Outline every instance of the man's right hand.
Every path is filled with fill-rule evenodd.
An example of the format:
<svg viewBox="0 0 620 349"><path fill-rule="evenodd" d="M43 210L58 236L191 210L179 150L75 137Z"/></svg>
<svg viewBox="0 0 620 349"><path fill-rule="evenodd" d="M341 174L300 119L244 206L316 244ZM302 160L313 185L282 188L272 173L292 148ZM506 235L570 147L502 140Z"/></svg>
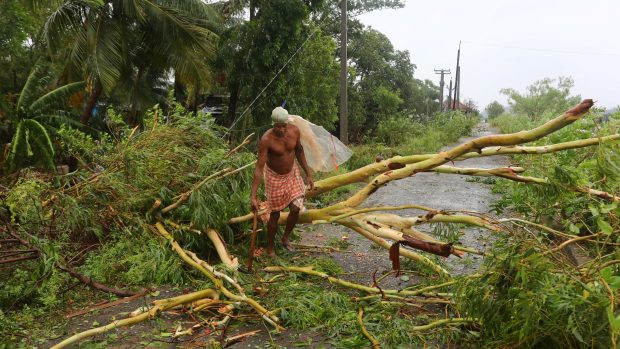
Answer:
<svg viewBox="0 0 620 349"><path fill-rule="evenodd" d="M252 197L254 198L251 198L251 209L253 212L257 212L259 207L259 203L256 197Z"/></svg>

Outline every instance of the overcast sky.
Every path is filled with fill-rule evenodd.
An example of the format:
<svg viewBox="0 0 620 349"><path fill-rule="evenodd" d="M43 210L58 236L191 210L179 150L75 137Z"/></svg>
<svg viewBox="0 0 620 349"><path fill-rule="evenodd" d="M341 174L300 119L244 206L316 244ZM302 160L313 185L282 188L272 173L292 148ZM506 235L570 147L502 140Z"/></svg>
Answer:
<svg viewBox="0 0 620 349"><path fill-rule="evenodd" d="M453 74L447 76L446 85L455 74L456 56L459 40L461 40L461 101L467 98L473 99L482 111L494 99L507 106L507 98L499 93L500 88L513 88L524 93L526 87L535 81L548 77L571 76L576 84L572 91L584 98L594 98L597 106L611 108L620 104L620 0L556 0L463 0L423 1L407 0L404 9L377 11L360 16L361 21L386 35L397 50L408 50L412 61L417 67L413 76L419 79L430 79L439 86L439 75L434 74L434 69L450 69Z"/></svg>

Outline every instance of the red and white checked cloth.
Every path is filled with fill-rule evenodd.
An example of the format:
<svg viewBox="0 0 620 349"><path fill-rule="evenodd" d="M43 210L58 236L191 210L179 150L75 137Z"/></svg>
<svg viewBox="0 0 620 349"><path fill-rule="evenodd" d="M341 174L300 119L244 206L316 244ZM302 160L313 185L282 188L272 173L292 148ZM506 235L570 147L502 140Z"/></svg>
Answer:
<svg viewBox="0 0 620 349"><path fill-rule="evenodd" d="M292 203L303 211L304 209L303 201L306 189L298 167L295 163L292 170L287 174L282 175L275 172L266 165L265 164L264 177L268 207L270 212L274 212L281 211Z"/></svg>

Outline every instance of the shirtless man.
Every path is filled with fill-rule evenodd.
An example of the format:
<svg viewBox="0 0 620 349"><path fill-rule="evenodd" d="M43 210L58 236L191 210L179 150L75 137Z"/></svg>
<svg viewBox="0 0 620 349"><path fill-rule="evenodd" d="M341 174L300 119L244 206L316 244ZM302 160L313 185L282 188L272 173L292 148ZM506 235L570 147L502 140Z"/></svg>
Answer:
<svg viewBox="0 0 620 349"><path fill-rule="evenodd" d="M284 208L289 207L289 213L282 242L287 249L293 250L289 240L289 236L297 222L300 212L303 208L303 201L306 189L298 167L295 162L295 157L306 173L306 181L310 189L314 188L311 172L307 163L303 148L300 142L300 131L296 126L288 124L288 111L278 106L272 112L273 128L269 130L261 137L251 193L251 207L255 213L260 206L257 198L258 187L264 173L268 208L270 214L268 224L268 242L267 253L271 256L275 256L275 248L274 241L277 230L280 213Z"/></svg>

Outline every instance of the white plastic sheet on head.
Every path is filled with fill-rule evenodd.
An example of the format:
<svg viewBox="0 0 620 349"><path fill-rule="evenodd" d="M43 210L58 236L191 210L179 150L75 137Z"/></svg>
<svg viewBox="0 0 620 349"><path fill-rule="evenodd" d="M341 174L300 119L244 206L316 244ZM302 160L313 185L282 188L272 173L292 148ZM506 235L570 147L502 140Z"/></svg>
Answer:
<svg viewBox="0 0 620 349"><path fill-rule="evenodd" d="M296 115L289 115L289 123L298 127L300 131L300 139L308 165L313 171L328 172L334 170L338 170L339 165L347 161L352 156L352 151L337 138L335 137L321 126L316 125Z"/></svg>

